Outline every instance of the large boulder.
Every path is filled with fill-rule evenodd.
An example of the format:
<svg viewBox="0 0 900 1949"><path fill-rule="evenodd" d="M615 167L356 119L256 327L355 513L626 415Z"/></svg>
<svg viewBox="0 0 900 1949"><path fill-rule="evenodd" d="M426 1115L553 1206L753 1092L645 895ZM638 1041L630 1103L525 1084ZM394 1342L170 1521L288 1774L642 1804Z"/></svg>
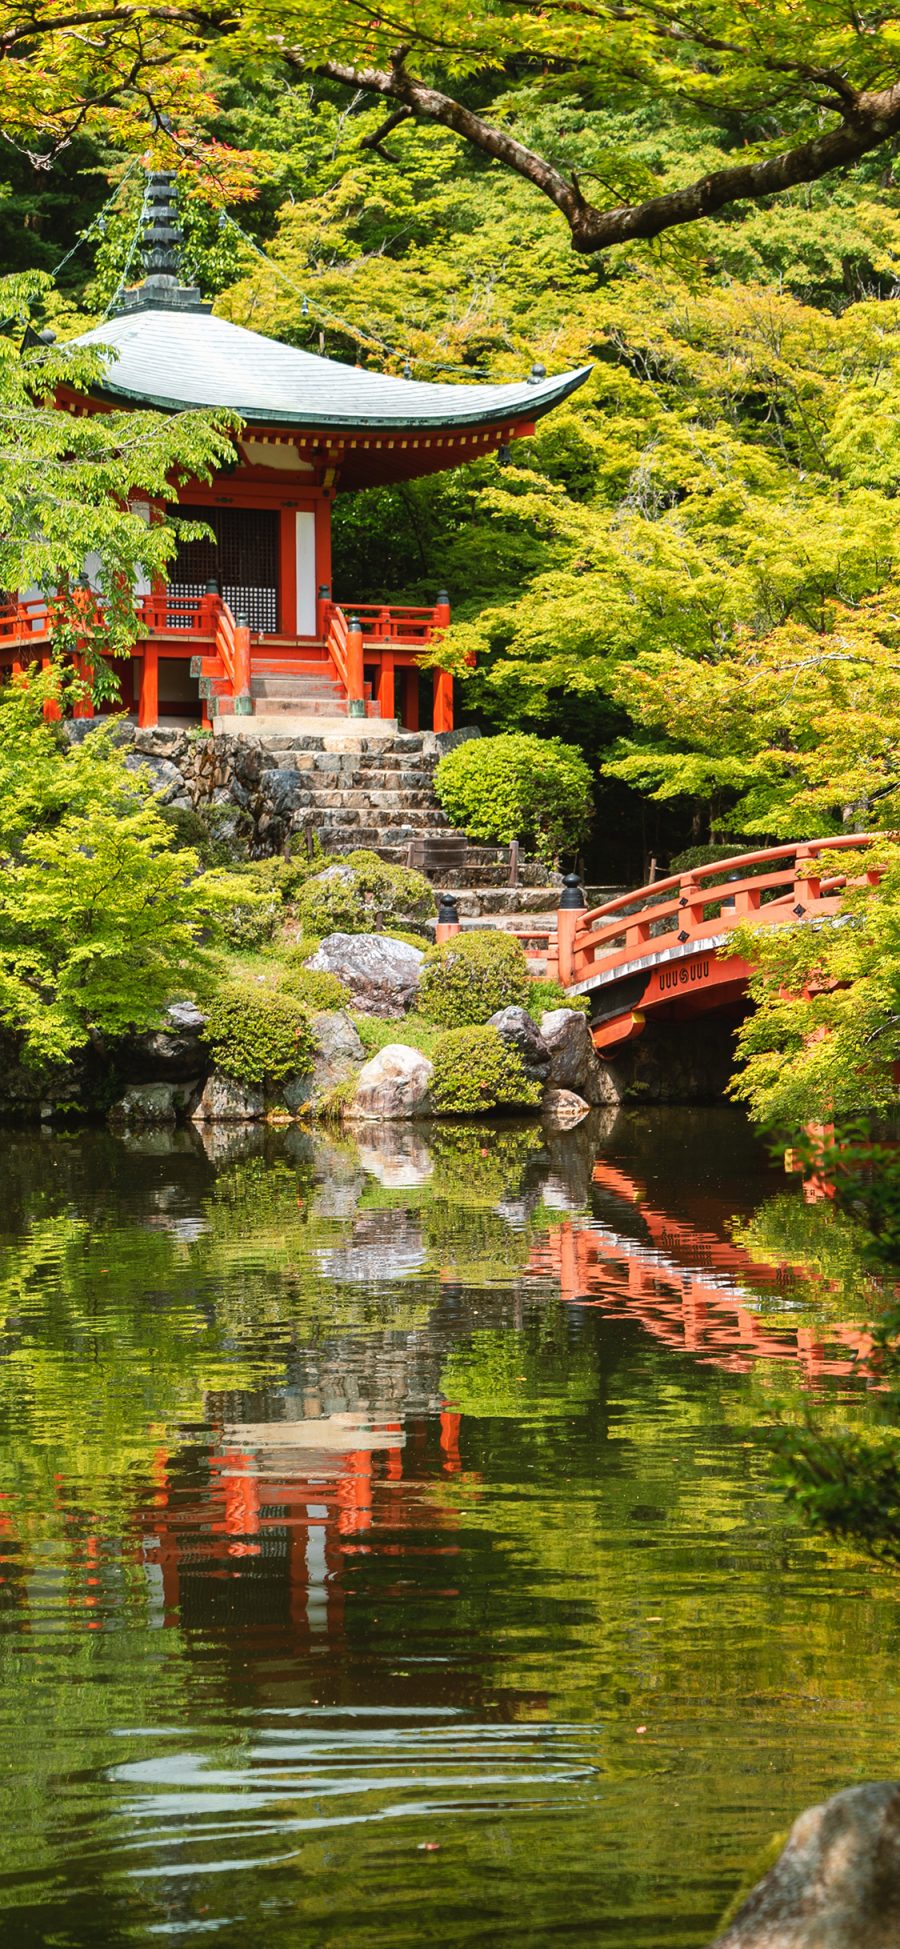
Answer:
<svg viewBox="0 0 900 1949"><path fill-rule="evenodd" d="M610 1101L609 1083L595 1052L586 1018L580 1011L562 1008L544 1013L540 1025L540 1033L548 1048L550 1061L547 1081L551 1087L574 1092L592 1105Z"/></svg>
<svg viewBox="0 0 900 1949"><path fill-rule="evenodd" d="M358 1008L363 1012L387 1018L399 1017L411 1007L417 995L424 958L423 951L380 934L352 934L336 932L328 935L307 964L310 968L334 973L345 984Z"/></svg>
<svg viewBox="0 0 900 1949"><path fill-rule="evenodd" d="M216 1122L247 1123L263 1119L267 1111L262 1093L218 1072L213 1072L208 1079L198 1102L192 1113L194 1123Z"/></svg>
<svg viewBox="0 0 900 1949"><path fill-rule="evenodd" d="M488 1026L494 1027L505 1042L516 1049L521 1058L528 1077L545 1083L550 1073L551 1060L550 1051L533 1019L522 1006L510 1005L495 1012L489 1019Z"/></svg>
<svg viewBox="0 0 900 1949"><path fill-rule="evenodd" d="M776 1864L761 1880L710 1949L896 1949L900 1939L900 1782L868 1784L849 1789L800 1815Z"/></svg>
<svg viewBox="0 0 900 1949"><path fill-rule="evenodd" d="M432 1064L421 1052L405 1045L388 1044L362 1068L358 1078L356 1092L345 1114L352 1119L364 1121L399 1120L430 1115L429 1094L433 1072Z"/></svg>
<svg viewBox="0 0 900 1949"><path fill-rule="evenodd" d="M349 1015L343 1010L316 1012L312 1018L313 1066L308 1073L289 1080L284 1086L282 1094L289 1109L293 1114L303 1108L316 1109L335 1086L346 1081L365 1060L365 1050Z"/></svg>

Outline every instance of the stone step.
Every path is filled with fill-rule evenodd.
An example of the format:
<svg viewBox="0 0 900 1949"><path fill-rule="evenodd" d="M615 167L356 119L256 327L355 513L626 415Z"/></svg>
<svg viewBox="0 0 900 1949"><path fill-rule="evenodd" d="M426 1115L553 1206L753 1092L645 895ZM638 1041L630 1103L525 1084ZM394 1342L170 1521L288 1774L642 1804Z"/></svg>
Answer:
<svg viewBox="0 0 900 1949"><path fill-rule="evenodd" d="M383 791L361 793L353 790L352 784L342 783L340 787L309 782L309 773L301 773L305 785L297 802L311 805L326 813L335 808L351 807L367 813L373 819L385 813L404 811L427 812L435 828L446 832L452 830L446 818L434 804L427 792L399 792Z"/></svg>
<svg viewBox="0 0 900 1949"><path fill-rule="evenodd" d="M251 694L255 697L281 697L295 699L323 696L331 698L342 694L340 686L324 674L310 673L286 675L279 673L259 674L253 673L250 682Z"/></svg>
<svg viewBox="0 0 900 1949"><path fill-rule="evenodd" d="M531 888L497 888L478 885L447 889L442 886L441 891L448 892L457 903L461 919L482 917L499 925L520 918L525 925L531 919L537 926L542 920L555 928L558 897L558 889L544 885Z"/></svg>
<svg viewBox="0 0 900 1949"><path fill-rule="evenodd" d="M433 814L426 808L398 809L381 811L376 824L366 808L351 805L325 808L297 799L297 810L302 812L306 821L324 832L349 825L362 826L373 834L373 842L377 841L379 833L384 836L390 833L393 837L386 843L396 843L394 836L398 828L420 837L429 837L437 841L447 839L447 830L435 826Z"/></svg>

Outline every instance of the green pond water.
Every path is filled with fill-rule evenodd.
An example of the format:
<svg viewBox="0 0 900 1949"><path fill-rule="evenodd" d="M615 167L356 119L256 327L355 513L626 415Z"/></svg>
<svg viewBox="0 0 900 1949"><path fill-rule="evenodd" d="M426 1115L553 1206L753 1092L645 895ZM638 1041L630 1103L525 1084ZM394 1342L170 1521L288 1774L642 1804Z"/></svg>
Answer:
<svg viewBox="0 0 900 1949"><path fill-rule="evenodd" d="M6 1135L0 1142L3 1196L0 1247L0 1906L9 1945L151 1945L162 1939L267 1949L497 1943L702 1948L761 1849L802 1807L844 1785L899 1772L900 1576L809 1535L774 1487L760 1433L774 1414L865 1421L880 1403L854 1370L855 1334L871 1300L846 1221L804 1202L731 1114L663 1112L597 1120L547 1146L533 1128L367 1131L359 1142L292 1132L210 1138Z"/></svg>

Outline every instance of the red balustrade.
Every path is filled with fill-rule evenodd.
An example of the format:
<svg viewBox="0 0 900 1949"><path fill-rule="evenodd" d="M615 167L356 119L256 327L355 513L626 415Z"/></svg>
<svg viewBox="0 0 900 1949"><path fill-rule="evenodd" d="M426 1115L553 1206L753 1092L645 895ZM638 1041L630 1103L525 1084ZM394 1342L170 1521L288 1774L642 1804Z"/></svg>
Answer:
<svg viewBox="0 0 900 1949"><path fill-rule="evenodd" d="M826 917L837 910L846 876L831 874L827 879L809 870L822 853L872 846L878 836L864 834L810 840L740 855L664 879L579 914L572 936L571 968L566 974L567 985L590 983L626 973L633 964L646 965L655 955L678 945L686 954L694 947L718 947L721 937L749 920L754 926L784 924L792 919Z"/></svg>

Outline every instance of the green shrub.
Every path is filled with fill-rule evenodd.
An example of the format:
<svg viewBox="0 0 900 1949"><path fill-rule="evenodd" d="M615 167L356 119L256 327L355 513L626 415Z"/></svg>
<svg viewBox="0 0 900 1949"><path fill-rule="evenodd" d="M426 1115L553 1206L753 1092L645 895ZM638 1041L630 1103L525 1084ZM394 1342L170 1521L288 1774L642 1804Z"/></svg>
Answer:
<svg viewBox="0 0 900 1949"><path fill-rule="evenodd" d="M280 1082L295 1074L308 1071L312 1067L313 1048L309 1010L296 997L267 985L244 982L225 986L210 1004L205 1033L217 1067L230 1077L250 1085Z"/></svg>
<svg viewBox="0 0 900 1949"><path fill-rule="evenodd" d="M346 1007L350 1000L350 991L333 972L325 970L315 970L299 967L289 967L281 978L280 991L296 998L312 1010L336 1010Z"/></svg>
<svg viewBox="0 0 900 1949"><path fill-rule="evenodd" d="M321 946L321 936L305 931L301 935L286 940L283 936L276 945L275 951L280 961L288 967L303 968Z"/></svg>
<svg viewBox="0 0 900 1949"><path fill-rule="evenodd" d="M379 931L387 925L423 922L433 918L436 911L435 894L424 876L410 869L388 865L372 852L356 851L321 870L302 888L297 901L297 912L305 928L321 936L337 931L353 933Z"/></svg>
<svg viewBox="0 0 900 1949"><path fill-rule="evenodd" d="M539 1025L543 1013L564 1008L590 1015L591 1006L588 996L572 995L558 982L552 979L540 978L531 981L526 1004L529 1013Z"/></svg>
<svg viewBox="0 0 900 1949"><path fill-rule="evenodd" d="M447 753L439 763L433 779L438 798L453 823L475 840L491 843L524 842L549 866L562 851L575 851L583 841L590 823L592 779L590 769L578 749L557 739L522 733L505 733L494 737L469 740Z"/></svg>
<svg viewBox="0 0 900 1949"><path fill-rule="evenodd" d="M496 1029L489 1026L473 1026L449 1030L439 1037L434 1049L432 1093L435 1106L439 1112L452 1115L484 1114L496 1109L533 1108L541 1101L541 1083L528 1078L519 1052L505 1042Z"/></svg>
<svg viewBox="0 0 900 1949"><path fill-rule="evenodd" d="M447 1029L485 1023L494 1012L509 1005L526 1005L530 983L525 952L517 939L501 931L490 929L461 934L427 951L416 1006L426 1018Z"/></svg>

